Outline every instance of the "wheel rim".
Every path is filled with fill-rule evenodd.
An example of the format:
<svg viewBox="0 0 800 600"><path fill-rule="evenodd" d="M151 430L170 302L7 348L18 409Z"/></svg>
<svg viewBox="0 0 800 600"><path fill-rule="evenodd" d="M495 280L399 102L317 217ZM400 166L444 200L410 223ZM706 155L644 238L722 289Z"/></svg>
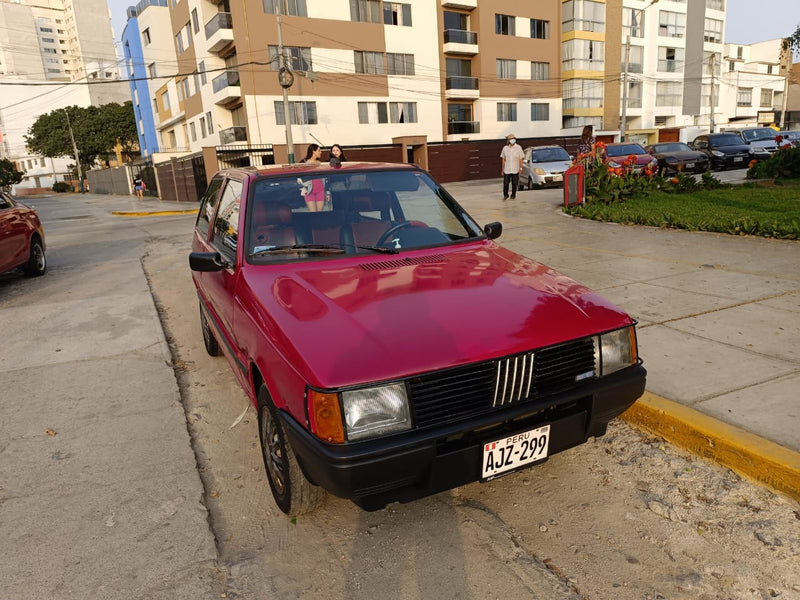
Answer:
<svg viewBox="0 0 800 600"><path fill-rule="evenodd" d="M37 271L43 271L45 267L45 257L44 252L42 248L39 244L34 244L33 250L34 260Z"/></svg>
<svg viewBox="0 0 800 600"><path fill-rule="evenodd" d="M282 496L285 492L286 482L284 455L277 422L272 417L271 412L266 406L262 408L262 449L265 459L266 467L277 493Z"/></svg>
<svg viewBox="0 0 800 600"><path fill-rule="evenodd" d="M210 327L205 316L201 310L201 325L204 341L207 347L211 342L211 336Z"/></svg>

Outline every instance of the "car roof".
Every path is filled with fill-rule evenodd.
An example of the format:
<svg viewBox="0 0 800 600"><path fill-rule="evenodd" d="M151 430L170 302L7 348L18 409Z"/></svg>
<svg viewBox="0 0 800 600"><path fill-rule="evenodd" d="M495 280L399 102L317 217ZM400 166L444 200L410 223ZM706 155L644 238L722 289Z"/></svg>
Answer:
<svg viewBox="0 0 800 600"><path fill-rule="evenodd" d="M556 148L560 149L564 149L562 146L558 145L540 145L536 146L530 146L525 149L528 149L532 150L539 149L552 149Z"/></svg>
<svg viewBox="0 0 800 600"><path fill-rule="evenodd" d="M311 172L335 172L340 173L350 171L375 171L398 170L406 171L419 170L418 166L414 164L404 163L378 162L351 162L347 161L336 167L331 166L327 163L292 163L269 165L254 167L238 167L221 169L216 173L229 176L245 178L264 176L296 175L300 173Z"/></svg>

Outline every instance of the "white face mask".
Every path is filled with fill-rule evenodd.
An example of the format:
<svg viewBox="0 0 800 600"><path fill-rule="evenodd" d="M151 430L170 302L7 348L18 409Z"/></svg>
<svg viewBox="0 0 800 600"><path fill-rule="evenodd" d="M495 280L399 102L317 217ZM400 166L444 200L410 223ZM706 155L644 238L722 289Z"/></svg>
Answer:
<svg viewBox="0 0 800 600"><path fill-rule="evenodd" d="M512 138L512 139L509 140L509 143L512 145L516 143L516 140Z"/></svg>

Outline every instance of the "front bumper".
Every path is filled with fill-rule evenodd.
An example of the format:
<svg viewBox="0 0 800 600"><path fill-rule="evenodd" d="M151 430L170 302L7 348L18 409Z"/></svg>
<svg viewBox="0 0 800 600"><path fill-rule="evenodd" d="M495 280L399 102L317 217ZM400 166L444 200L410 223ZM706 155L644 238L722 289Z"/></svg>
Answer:
<svg viewBox="0 0 800 600"><path fill-rule="evenodd" d="M615 374L541 401L514 405L490 414L426 430L418 430L374 440L342 445L324 444L286 413L280 412L288 439L307 478L336 496L350 499L366 510L377 510L394 501L406 502L479 480L483 442L548 423L551 427L549 456L581 444L589 437L604 435L609 421L625 411L644 393L646 370L640 364Z"/></svg>

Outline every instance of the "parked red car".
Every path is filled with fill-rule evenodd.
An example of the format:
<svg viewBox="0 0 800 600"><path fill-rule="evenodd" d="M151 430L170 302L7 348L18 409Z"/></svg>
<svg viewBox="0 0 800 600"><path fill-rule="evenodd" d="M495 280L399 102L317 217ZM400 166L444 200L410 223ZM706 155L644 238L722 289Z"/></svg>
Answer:
<svg viewBox="0 0 800 600"><path fill-rule="evenodd" d="M19 202L0 189L0 273L4 273L20 267L24 273L33 276L39 276L44 274L46 269L45 248L45 239L43 229L37 214L33 209Z"/></svg>
<svg viewBox="0 0 800 600"><path fill-rule="evenodd" d="M654 174L658 168L658 162L656 158L648 153L640 144L623 142L625 143L607 143L603 149L603 156L606 164L613 169L617 169L621 172L631 173L640 173L646 170Z"/></svg>
<svg viewBox="0 0 800 600"><path fill-rule="evenodd" d="M372 511L394 501L408 501L475 481L486 481L529 466L605 432L608 422L628 408L644 392L646 372L638 355L634 320L602 297L544 265L495 244L502 224L479 226L437 182L414 165L347 162L338 167L305 164L228 170L215 174L200 205L189 262L199 298L201 327L207 352L224 355L257 411L267 478L277 505L289 515L312 510L323 497L322 488Z"/></svg>

